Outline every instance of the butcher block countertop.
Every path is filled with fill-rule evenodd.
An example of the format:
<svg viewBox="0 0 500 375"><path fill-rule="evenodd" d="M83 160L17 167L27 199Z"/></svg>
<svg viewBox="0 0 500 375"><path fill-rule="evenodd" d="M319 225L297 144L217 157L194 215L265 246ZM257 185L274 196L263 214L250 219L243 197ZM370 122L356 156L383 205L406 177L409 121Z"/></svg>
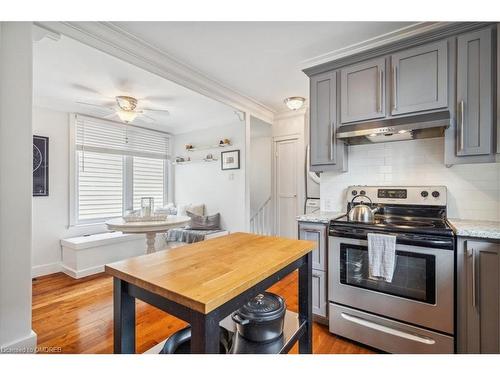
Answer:
<svg viewBox="0 0 500 375"><path fill-rule="evenodd" d="M215 309L308 253L316 246L313 241L295 240L278 237L263 236L246 233L235 233L229 235L199 242L181 247L136 257L106 265L104 270L113 276L192 309L205 314Z"/></svg>

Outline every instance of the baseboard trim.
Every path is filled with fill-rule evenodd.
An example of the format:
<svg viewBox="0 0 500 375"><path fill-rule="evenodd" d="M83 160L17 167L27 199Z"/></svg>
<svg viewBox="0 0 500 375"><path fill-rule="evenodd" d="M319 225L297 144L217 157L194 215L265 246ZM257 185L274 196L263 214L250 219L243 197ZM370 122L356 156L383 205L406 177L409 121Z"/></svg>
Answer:
<svg viewBox="0 0 500 375"><path fill-rule="evenodd" d="M59 262L54 262L54 263L32 266L32 278L51 274L55 273L63 271L62 270L62 264Z"/></svg>
<svg viewBox="0 0 500 375"><path fill-rule="evenodd" d="M326 326L329 326L329 321L327 317L325 317L313 314L313 321Z"/></svg>
<svg viewBox="0 0 500 375"><path fill-rule="evenodd" d="M77 279L96 274L104 272L104 265L97 266L88 268L81 270L78 271L64 265L62 265L62 272L73 278Z"/></svg>
<svg viewBox="0 0 500 375"><path fill-rule="evenodd" d="M37 342L37 335L32 329L28 336L22 338L0 346L0 353L11 354L33 354L36 352Z"/></svg>

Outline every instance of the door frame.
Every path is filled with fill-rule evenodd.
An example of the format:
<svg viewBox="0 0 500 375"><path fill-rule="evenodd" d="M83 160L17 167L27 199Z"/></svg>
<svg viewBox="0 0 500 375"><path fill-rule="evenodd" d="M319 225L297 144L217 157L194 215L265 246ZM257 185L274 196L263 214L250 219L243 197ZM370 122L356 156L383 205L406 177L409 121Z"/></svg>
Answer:
<svg viewBox="0 0 500 375"><path fill-rule="evenodd" d="M304 145L304 143L302 135L298 133L276 136L273 137L272 148L273 159L272 168L272 178L273 206L274 218L273 223L274 229L274 233L278 235L279 212L277 184L278 180L278 167L277 162L278 154L277 147L279 142L288 141L295 141L297 145L296 150L297 175L296 182L296 188L297 194L296 199L297 215L301 214L301 203L304 194L303 189L303 182L304 178L303 173L303 167L305 162L302 158L303 152L301 152ZM297 226L294 226L295 234L298 239L298 231Z"/></svg>

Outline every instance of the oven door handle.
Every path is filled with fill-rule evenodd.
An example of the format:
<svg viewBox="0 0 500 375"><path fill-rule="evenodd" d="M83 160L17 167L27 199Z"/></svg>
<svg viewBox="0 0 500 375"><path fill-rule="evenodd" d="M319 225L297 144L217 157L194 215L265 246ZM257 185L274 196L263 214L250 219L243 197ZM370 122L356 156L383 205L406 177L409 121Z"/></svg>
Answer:
<svg viewBox="0 0 500 375"><path fill-rule="evenodd" d="M393 235L397 237L396 241L412 241L416 244L424 244L429 247L441 247L452 248L453 244L453 240L451 237L446 239L430 238L422 238L416 237L410 234L404 233L384 232L380 232L383 234ZM330 236L339 237L347 237L351 236L354 238L358 238L366 241L366 233L364 232L360 233L359 231L353 230L349 228L330 228L329 233Z"/></svg>
<svg viewBox="0 0 500 375"><path fill-rule="evenodd" d="M435 340L430 338L399 330L389 327L367 320L357 317L351 315L346 313L341 313L341 317L353 323L381 332L416 342L422 343L427 345L431 345L435 344Z"/></svg>

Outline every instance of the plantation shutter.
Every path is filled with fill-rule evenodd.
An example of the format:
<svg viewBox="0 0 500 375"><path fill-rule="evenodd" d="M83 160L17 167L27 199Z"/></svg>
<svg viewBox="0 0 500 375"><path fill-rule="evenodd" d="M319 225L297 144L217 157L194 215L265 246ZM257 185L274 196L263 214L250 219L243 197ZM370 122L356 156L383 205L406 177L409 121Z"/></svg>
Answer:
<svg viewBox="0 0 500 375"><path fill-rule="evenodd" d="M155 208L163 207L164 193L164 166L164 161L158 159L135 157L133 159L133 209L141 209L141 197L153 197Z"/></svg>
<svg viewBox="0 0 500 375"><path fill-rule="evenodd" d="M122 216L123 198L123 156L114 154L87 152L83 156L82 151L78 151L78 221L95 221L102 219Z"/></svg>
<svg viewBox="0 0 500 375"><path fill-rule="evenodd" d="M170 155L169 145L170 141L168 134L154 131L126 124L123 124L76 114L76 146L77 150L82 151L117 154L160 159L168 159Z"/></svg>
<svg viewBox="0 0 500 375"><path fill-rule="evenodd" d="M130 207L139 208L140 204L140 198L145 196L154 197L156 207L163 206L165 183L164 166L170 155L169 151L170 139L168 134L81 115L75 115L75 142L78 165L77 206L77 222L99 222L104 219L123 216L123 210ZM126 178L133 181L132 202L124 202ZM132 175L128 175L129 171L125 166L132 161Z"/></svg>

